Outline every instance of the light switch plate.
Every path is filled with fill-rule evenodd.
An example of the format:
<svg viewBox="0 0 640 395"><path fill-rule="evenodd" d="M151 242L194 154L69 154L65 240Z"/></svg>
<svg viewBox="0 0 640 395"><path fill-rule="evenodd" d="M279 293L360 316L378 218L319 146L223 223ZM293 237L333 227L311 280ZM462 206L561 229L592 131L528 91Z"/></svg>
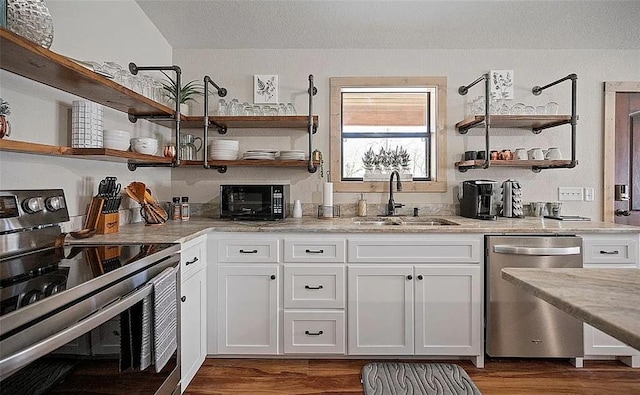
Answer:
<svg viewBox="0 0 640 395"><path fill-rule="evenodd" d="M583 201L583 187L558 187L558 200L563 201L573 200L574 201Z"/></svg>
<svg viewBox="0 0 640 395"><path fill-rule="evenodd" d="M584 200L587 201L594 201L594 188L589 187L585 187L584 190Z"/></svg>

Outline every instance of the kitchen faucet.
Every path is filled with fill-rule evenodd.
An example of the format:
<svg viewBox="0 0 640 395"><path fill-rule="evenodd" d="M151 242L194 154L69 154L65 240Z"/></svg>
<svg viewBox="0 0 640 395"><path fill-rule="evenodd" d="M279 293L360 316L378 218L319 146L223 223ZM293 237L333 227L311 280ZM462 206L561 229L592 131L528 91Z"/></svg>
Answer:
<svg viewBox="0 0 640 395"><path fill-rule="evenodd" d="M398 192L402 191L402 185L399 172L395 170L390 174L389 187L389 199L387 207L387 216L393 216L397 215L396 212L396 208L400 208L404 206L404 204L396 203L393 198L393 178L395 174L397 181L396 187Z"/></svg>

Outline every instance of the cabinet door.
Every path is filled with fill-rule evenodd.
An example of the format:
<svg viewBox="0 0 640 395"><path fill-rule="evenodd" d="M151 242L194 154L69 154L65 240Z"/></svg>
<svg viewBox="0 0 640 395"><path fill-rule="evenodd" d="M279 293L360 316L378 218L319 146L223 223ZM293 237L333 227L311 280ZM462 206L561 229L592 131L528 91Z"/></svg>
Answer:
<svg viewBox="0 0 640 395"><path fill-rule="evenodd" d="M218 353L223 354L277 354L278 348L278 298L279 292L278 265L221 265L218 270Z"/></svg>
<svg viewBox="0 0 640 395"><path fill-rule="evenodd" d="M180 325L181 375L181 385L182 391L184 391L204 361L206 354L206 327L207 323L206 306L206 269L201 269L182 281L181 286Z"/></svg>
<svg viewBox="0 0 640 395"><path fill-rule="evenodd" d="M353 266L348 267L348 339L349 355L384 354L397 355L406 354L413 354L414 348L413 313L413 267L404 265Z"/></svg>
<svg viewBox="0 0 640 395"><path fill-rule="evenodd" d="M481 351L481 321L482 317L480 265L467 265L463 267L439 266L415 266L415 320L416 340L415 353L425 355L479 355Z"/></svg>

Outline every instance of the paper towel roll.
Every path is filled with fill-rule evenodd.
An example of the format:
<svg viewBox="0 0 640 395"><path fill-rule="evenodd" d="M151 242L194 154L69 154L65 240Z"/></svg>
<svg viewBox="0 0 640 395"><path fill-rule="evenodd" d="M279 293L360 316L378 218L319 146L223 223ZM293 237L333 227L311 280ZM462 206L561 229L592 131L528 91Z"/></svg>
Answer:
<svg viewBox="0 0 640 395"><path fill-rule="evenodd" d="M333 183L329 182L325 182L323 186L323 205L326 206L333 206Z"/></svg>

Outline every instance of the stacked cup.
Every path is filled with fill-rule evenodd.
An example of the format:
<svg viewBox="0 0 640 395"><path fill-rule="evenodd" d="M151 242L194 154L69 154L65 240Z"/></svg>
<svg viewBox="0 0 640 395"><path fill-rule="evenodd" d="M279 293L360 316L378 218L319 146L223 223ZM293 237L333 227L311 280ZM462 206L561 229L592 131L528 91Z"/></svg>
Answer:
<svg viewBox="0 0 640 395"><path fill-rule="evenodd" d="M103 148L103 106L94 102L84 101L72 101L72 148Z"/></svg>

